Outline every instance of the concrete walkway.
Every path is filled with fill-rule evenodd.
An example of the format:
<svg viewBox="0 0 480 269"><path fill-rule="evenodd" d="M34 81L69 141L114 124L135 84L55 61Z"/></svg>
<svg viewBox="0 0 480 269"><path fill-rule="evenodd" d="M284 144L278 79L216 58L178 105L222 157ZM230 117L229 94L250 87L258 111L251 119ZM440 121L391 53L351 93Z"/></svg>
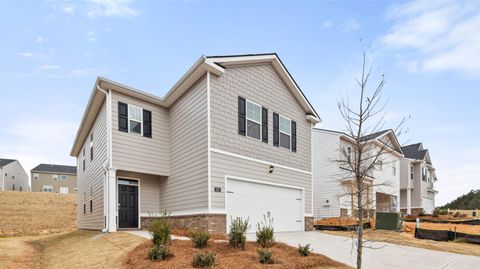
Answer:
<svg viewBox="0 0 480 269"><path fill-rule="evenodd" d="M427 269L463 269L480 268L480 257L463 255L452 253L438 251L380 242L366 243L372 248L364 248L363 268L374 269L397 268L405 268L414 269L418 268ZM305 244L310 243L314 252L325 255L335 260L346 264L355 267L356 261L356 255L352 245L352 239L350 238L326 234L316 231L310 232L275 233L276 240L287 244L296 247L300 244ZM248 240L255 240L255 233L247 235Z"/></svg>

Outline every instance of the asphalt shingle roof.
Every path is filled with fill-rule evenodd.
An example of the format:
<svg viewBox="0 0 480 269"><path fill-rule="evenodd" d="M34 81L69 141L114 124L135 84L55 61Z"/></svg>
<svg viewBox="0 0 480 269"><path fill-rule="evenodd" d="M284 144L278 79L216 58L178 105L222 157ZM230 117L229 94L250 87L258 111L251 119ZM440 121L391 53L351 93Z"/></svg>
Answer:
<svg viewBox="0 0 480 269"><path fill-rule="evenodd" d="M405 157L411 159L423 160L428 150L420 150L420 147L421 143L416 143L418 144L413 144L402 147L402 151L403 151Z"/></svg>
<svg viewBox="0 0 480 269"><path fill-rule="evenodd" d="M6 159L0 158L0 167L2 167L16 161L17 160L11 159Z"/></svg>
<svg viewBox="0 0 480 269"><path fill-rule="evenodd" d="M360 139L360 141L367 141L378 138L380 136L386 133L391 130L384 130L382 131L381 131L371 134L363 136Z"/></svg>
<svg viewBox="0 0 480 269"><path fill-rule="evenodd" d="M77 170L77 167L75 166L60 165L50 164L39 164L39 165L32 169L31 171L34 172L40 172L59 173L63 173L76 174Z"/></svg>

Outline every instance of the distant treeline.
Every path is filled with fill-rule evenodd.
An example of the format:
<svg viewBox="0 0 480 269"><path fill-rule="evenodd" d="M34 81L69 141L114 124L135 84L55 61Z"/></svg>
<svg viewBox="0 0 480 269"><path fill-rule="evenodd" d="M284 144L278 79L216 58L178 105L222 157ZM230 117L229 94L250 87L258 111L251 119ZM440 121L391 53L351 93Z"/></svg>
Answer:
<svg viewBox="0 0 480 269"><path fill-rule="evenodd" d="M446 209L448 208L453 209L457 209L470 210L480 208L480 189L476 190L473 190L468 193L461 196L457 198L451 202L444 205L445 206L439 207L442 209Z"/></svg>

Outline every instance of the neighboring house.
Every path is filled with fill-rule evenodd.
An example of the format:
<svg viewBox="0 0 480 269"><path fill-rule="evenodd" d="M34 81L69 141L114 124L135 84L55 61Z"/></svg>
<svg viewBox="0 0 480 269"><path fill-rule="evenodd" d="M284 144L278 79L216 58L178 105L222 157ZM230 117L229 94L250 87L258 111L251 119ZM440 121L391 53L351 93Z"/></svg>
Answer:
<svg viewBox="0 0 480 269"><path fill-rule="evenodd" d="M348 152L350 157L354 156L352 142L353 138L345 133L321 129L313 129L312 151L313 167L313 174L314 218L322 218L358 215L356 200L351 194L354 190L353 177L351 173L347 172L338 161L346 159L342 152ZM368 190L363 200L368 201L365 206L367 210L365 214L368 217L374 217L375 212L399 212L400 172L400 161L403 157L401 147L393 131L386 130L366 136L361 139L369 144L371 154L383 151L375 168L366 180L369 184L364 187Z"/></svg>
<svg viewBox="0 0 480 269"><path fill-rule="evenodd" d="M95 229L113 232L122 228L141 228L147 225L151 216L160 214L165 210L170 213L174 227L226 233L232 217L250 218L252 232L264 213L270 212L275 220L275 231L300 231L313 228L312 201L311 138L312 126L320 121L318 116L276 54L201 57L163 98L102 78L97 78L70 154L78 159L78 228Z"/></svg>
<svg viewBox="0 0 480 269"><path fill-rule="evenodd" d="M434 184L437 180L435 169L432 164L428 149L424 149L422 143L418 143L402 147L405 157L401 162L401 168L400 172L401 178L401 182L400 205L403 212L409 215L417 215L422 212L428 214L432 214L435 207L435 195L439 192L434 188Z"/></svg>
<svg viewBox="0 0 480 269"><path fill-rule="evenodd" d="M65 194L75 194L77 191L77 178L76 174L78 169L74 166L50 164L40 164L31 170L31 182L32 188L30 189L34 192L49 192Z"/></svg>
<svg viewBox="0 0 480 269"><path fill-rule="evenodd" d="M0 190L19 191L29 191L28 175L23 168L18 160L10 159L6 159L0 158Z"/></svg>

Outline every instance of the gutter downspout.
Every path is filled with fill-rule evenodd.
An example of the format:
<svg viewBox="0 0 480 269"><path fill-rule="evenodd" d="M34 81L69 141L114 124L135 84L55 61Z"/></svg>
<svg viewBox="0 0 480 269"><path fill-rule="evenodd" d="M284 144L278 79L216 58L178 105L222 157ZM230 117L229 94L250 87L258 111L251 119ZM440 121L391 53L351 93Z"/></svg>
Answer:
<svg viewBox="0 0 480 269"><path fill-rule="evenodd" d="M107 123L107 160L102 167L105 173L104 192L105 197L104 200L104 208L106 208L105 215L105 227L101 232L108 232L109 222L110 209L108 203L110 196L109 187L108 172L112 167L112 153L111 149L112 145L111 130L111 96L110 92L103 89L98 85L95 88L106 95L106 101Z"/></svg>

